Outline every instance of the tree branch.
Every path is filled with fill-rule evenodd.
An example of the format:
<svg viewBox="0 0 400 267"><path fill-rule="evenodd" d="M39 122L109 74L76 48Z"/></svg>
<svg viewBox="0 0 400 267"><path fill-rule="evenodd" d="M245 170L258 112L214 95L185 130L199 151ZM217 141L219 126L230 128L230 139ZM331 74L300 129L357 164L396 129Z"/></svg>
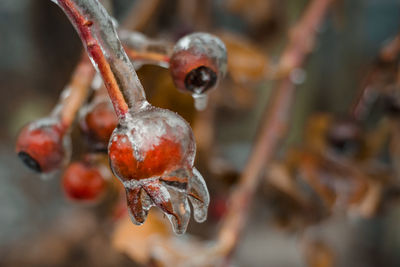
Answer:
<svg viewBox="0 0 400 267"><path fill-rule="evenodd" d="M285 70L286 75L280 80L266 109L266 115L264 119L261 123L260 131L253 148L250 158L249 158L236 189L231 194L228 204L229 209L226 216L223 221L221 229L218 236L217 245L219 251L225 255L229 255L234 251L245 224L252 198L259 183L261 173L265 166L272 158L279 144L287 130L290 110L294 96L295 88L293 83L287 75L295 68L300 67L304 62L309 52L311 52L313 47L317 28L322 21L329 7L333 0L313 0L309 5L300 21L297 25L291 32L290 41L283 53L279 67L280 70Z"/></svg>
<svg viewBox="0 0 400 267"><path fill-rule="evenodd" d="M130 108L138 110L147 104L143 88L139 81L135 71L120 43L118 39L111 19L98 1L92 0L56 0L56 3L61 7L77 30L93 64L101 75L106 86L116 112L119 118L124 118Z"/></svg>
<svg viewBox="0 0 400 267"><path fill-rule="evenodd" d="M72 75L70 82L66 85L66 89L68 94L62 100L60 114L62 126L68 129L75 119L76 115L80 108L83 104L87 97L91 82L92 82L95 72L86 54L82 54L82 58L76 67Z"/></svg>

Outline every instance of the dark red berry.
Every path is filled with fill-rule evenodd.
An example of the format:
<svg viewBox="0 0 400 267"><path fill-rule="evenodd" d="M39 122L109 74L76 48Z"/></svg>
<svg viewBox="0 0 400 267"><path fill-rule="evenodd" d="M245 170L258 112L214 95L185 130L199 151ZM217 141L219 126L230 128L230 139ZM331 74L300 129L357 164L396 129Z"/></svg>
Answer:
<svg viewBox="0 0 400 267"><path fill-rule="evenodd" d="M184 50L173 54L170 61L170 70L175 84L177 88L183 91L188 91L192 93L202 94L215 86L217 81L217 71L216 67L212 62L206 55L202 54L197 54L192 51L188 50Z"/></svg>
<svg viewBox="0 0 400 267"><path fill-rule="evenodd" d="M64 161L67 153L66 153L63 127L54 120L50 119L43 119L38 121L27 124L21 131L18 137L16 147L16 151L21 160L31 169L37 172L47 173L60 168Z"/></svg>
<svg viewBox="0 0 400 267"><path fill-rule="evenodd" d="M64 173L62 180L63 189L67 197L73 200L82 201L94 201L99 199L103 194L105 190L106 186L106 182L104 178L98 168L94 165L84 162L77 162L70 164Z"/></svg>
<svg viewBox="0 0 400 267"><path fill-rule="evenodd" d="M114 170L119 177L128 177L131 179L139 180L155 176L159 176L165 172L174 168L182 162L181 143L165 138L161 138L159 144L151 149L145 152L144 158L141 160L136 160L133 149L131 145L128 141L122 141L129 139L124 135L118 135L112 142L109 150L110 152L110 157L114 164L113 165Z"/></svg>
<svg viewBox="0 0 400 267"><path fill-rule="evenodd" d="M80 126L82 130L88 138L90 143L98 150L106 150L107 148L110 137L113 131L118 125L118 119L115 113L111 104L107 101L103 101L97 103L88 109L80 121Z"/></svg>
<svg viewBox="0 0 400 267"><path fill-rule="evenodd" d="M194 156L194 142L192 133L189 127L185 121L174 113L166 110L154 108L138 113L128 120L127 124L121 123L113 134L108 148L110 163L115 175L123 181L132 180L138 180L160 176L165 173L183 166L189 167L193 164Z"/></svg>
<svg viewBox="0 0 400 267"><path fill-rule="evenodd" d="M174 51L170 59L170 71L175 84L179 90L197 95L203 94L211 89L215 88L218 82L225 74L227 66L227 61L226 48L223 42L215 36L205 33L193 33L182 38L177 42L174 48Z"/></svg>

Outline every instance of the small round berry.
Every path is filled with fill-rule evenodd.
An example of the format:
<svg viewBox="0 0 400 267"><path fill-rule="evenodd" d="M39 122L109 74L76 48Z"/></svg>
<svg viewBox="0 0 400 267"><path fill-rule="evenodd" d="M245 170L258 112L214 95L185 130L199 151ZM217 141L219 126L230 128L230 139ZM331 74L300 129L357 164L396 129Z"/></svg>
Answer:
<svg viewBox="0 0 400 267"><path fill-rule="evenodd" d="M62 179L62 183L63 189L66 195L70 199L80 201L95 201L99 199L103 194L105 190L106 186L106 182L102 174L96 166L84 161L85 162L77 162L70 164L64 173Z"/></svg>
<svg viewBox="0 0 400 267"><path fill-rule="evenodd" d="M172 77L177 88L182 91L194 94L202 94L216 87L220 79L225 75L227 66L227 58L225 45L220 39L212 35L204 33L194 33L181 38L175 45L173 54L170 60L170 69Z"/></svg>
<svg viewBox="0 0 400 267"><path fill-rule="evenodd" d="M86 136L92 146L97 150L106 150L111 135L113 131L118 125L118 119L116 115L110 102L106 98L104 101L96 102L86 108L83 112L80 119L80 127L83 132Z"/></svg>
<svg viewBox="0 0 400 267"><path fill-rule="evenodd" d="M24 126L19 135L16 145L16 151L21 160L31 169L37 172L46 173L59 169L63 164L68 155L66 148L68 144L68 138L65 137L63 128L56 119L46 118L28 124Z"/></svg>

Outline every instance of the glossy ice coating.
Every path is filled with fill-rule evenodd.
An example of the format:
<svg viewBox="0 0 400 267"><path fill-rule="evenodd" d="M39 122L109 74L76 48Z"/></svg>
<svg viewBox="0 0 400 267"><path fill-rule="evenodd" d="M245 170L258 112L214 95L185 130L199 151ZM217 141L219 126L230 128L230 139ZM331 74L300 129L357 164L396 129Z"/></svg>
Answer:
<svg viewBox="0 0 400 267"><path fill-rule="evenodd" d="M122 181L133 180L138 180L158 176L179 166L184 165L192 167L195 153L195 145L192 132L188 124L178 115L170 111L152 107L150 109L131 115L125 122L120 124L111 137L109 147L109 153L111 165L114 172Z"/></svg>
<svg viewBox="0 0 400 267"><path fill-rule="evenodd" d="M114 173L125 186L128 205L132 221L136 224L143 224L152 205L159 207L167 216L170 220L176 233L180 234L184 233L190 218L190 209L188 199L193 203L195 220L201 222L206 219L209 200L208 192L204 180L199 173L193 166L195 154L195 143L190 126L177 114L168 110L150 107L140 112L131 114L118 127L114 132L110 140L109 147L110 164Z"/></svg>
<svg viewBox="0 0 400 267"><path fill-rule="evenodd" d="M102 76L118 117L122 117L127 113L128 109L140 110L142 107L147 105L145 93L136 73L117 35L114 22L99 1L93 0L52 0L62 8L79 34L93 65Z"/></svg>
<svg viewBox="0 0 400 267"><path fill-rule="evenodd" d="M146 100L144 91L132 64L123 49L118 37L112 20L98 1L94 0L53 0L63 9L78 32L93 64L102 76L119 119L119 125L112 135L108 148L111 167L114 173L123 183L126 190L129 209L132 221L138 225L145 221L149 209L153 206L159 207L170 220L176 233L181 234L185 232L190 216L189 198L192 202L196 221L202 221L206 219L209 197L208 192L203 179L193 166L193 162L195 154L195 144L192 131L188 124L179 116L173 112L152 107ZM221 63L215 65L221 68ZM222 70L227 67L222 64ZM211 40L206 36L204 40Z"/></svg>
<svg viewBox="0 0 400 267"><path fill-rule="evenodd" d="M81 129L86 136L90 144L94 149L104 151L102 150L107 150L108 143L112 133L118 124L118 119L112 106L111 102L106 98L99 101L95 101L86 107L81 111L79 123Z"/></svg>

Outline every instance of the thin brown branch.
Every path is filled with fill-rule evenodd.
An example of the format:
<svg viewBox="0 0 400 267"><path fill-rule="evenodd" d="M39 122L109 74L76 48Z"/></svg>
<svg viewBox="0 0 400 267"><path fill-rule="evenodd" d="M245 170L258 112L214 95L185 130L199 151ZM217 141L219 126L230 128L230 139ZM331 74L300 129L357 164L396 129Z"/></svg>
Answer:
<svg viewBox="0 0 400 267"><path fill-rule="evenodd" d="M279 142L285 133L287 126L290 108L293 98L295 88L292 82L287 78L279 82L278 87L274 90L274 94L268 106L267 115L263 121L260 129L260 133L253 147L253 150L235 191L231 194L229 202L229 209L227 215L224 219L218 239L220 244L225 248L226 252L233 250L236 245L241 232L245 223L251 199L255 192L262 170L267 162L271 159Z"/></svg>
<svg viewBox="0 0 400 267"><path fill-rule="evenodd" d="M155 62L158 66L159 64L157 63L161 63L161 65L169 64L170 58L168 55L161 53L145 51L139 51L132 49L125 45L124 48L128 56L132 61L136 61L141 62L141 61L148 62Z"/></svg>
<svg viewBox="0 0 400 267"><path fill-rule="evenodd" d="M291 80L287 76L279 81L267 109L265 118L261 123L260 131L253 148L250 158L249 158L236 189L232 193L228 202L229 209L222 223L222 227L219 233L217 246L220 253L226 255L230 255L235 248L245 225L251 201L258 185L262 171L267 163L271 160L280 142L284 136L288 125L290 109L294 97L295 87ZM288 71L301 66L303 64L308 53L312 50L317 29L324 17L332 0L313 0L309 5L300 21L292 31L290 41L283 54L280 66Z"/></svg>
<svg viewBox="0 0 400 267"><path fill-rule="evenodd" d="M61 119L62 123L67 130L75 119L77 112L84 102L88 93L89 88L92 81L95 73L95 69L91 65L90 61L89 61L85 52L83 54L80 60L76 66L71 76L70 82L65 86L70 89L69 95L63 100L61 114ZM137 53L134 51L126 50L131 60L152 60L156 61L169 62L169 57L151 53L150 55L145 53ZM112 1L101 1L105 6L107 10L111 11L112 7ZM130 18L136 11L130 13L126 20L124 24L128 25Z"/></svg>
<svg viewBox="0 0 400 267"><path fill-rule="evenodd" d="M95 73L95 71L90 62L86 54L83 54L81 59L74 71L72 75L71 79L69 83L66 87L69 91L65 99L63 100L61 114L61 121L65 128L69 128L75 119L76 115L80 108L83 104L86 99L92 81Z"/></svg>
<svg viewBox="0 0 400 267"><path fill-rule="evenodd" d="M66 13L71 20L73 24L76 28L80 36L86 47L87 51L90 56L96 63L98 70L102 76L108 90L111 99L118 117L124 117L129 109L127 104L121 91L114 75L108 62L104 55L99 43L92 33L91 27L94 23L91 21L86 19L80 12L73 1L67 0L59 0L58 3Z"/></svg>
<svg viewBox="0 0 400 267"><path fill-rule="evenodd" d="M322 0L320 1L312 1L302 19L290 30L289 39L289 44L284 51L281 57L278 69L279 77L285 76L289 75L292 70L300 67L303 63L308 53L312 51L315 41L315 33L318 29L324 16L325 11L332 1Z"/></svg>

